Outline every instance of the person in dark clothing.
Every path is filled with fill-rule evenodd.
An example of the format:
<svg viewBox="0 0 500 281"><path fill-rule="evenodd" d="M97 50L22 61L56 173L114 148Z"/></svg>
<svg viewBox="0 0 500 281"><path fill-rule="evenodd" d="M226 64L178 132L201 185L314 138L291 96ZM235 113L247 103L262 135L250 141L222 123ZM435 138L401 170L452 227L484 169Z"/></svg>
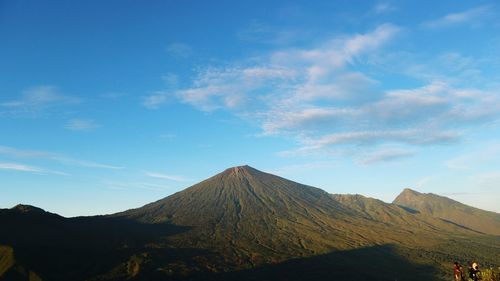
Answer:
<svg viewBox="0 0 500 281"><path fill-rule="evenodd" d="M477 263L475 262L473 262L470 269L469 270L469 278L475 281L478 281L479 279L479 273L480 271Z"/></svg>
<svg viewBox="0 0 500 281"><path fill-rule="evenodd" d="M465 272L464 274L464 269L462 265L458 266L460 267L460 279L461 277L460 281L467 281L467 278Z"/></svg>

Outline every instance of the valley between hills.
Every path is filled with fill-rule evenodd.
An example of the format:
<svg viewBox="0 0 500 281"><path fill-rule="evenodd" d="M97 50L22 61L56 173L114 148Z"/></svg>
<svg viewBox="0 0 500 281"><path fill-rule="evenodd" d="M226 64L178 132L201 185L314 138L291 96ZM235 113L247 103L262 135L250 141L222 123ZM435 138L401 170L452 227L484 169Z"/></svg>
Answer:
<svg viewBox="0 0 500 281"><path fill-rule="evenodd" d="M479 262L482 268L498 268L500 264L500 214L471 207L445 197L404 189L392 204L360 195L330 194L317 188L301 184L245 166L231 168L175 194L139 208L104 216L66 218L29 205L19 205L9 209L0 209L0 280L90 280L375 280L452 280L452 262L457 261L465 265L473 261Z"/></svg>

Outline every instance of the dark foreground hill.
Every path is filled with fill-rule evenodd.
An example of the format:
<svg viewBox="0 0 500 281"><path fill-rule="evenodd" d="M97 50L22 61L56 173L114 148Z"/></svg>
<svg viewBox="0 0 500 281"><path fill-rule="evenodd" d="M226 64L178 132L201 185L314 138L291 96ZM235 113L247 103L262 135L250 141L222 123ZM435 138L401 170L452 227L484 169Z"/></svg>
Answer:
<svg viewBox="0 0 500 281"><path fill-rule="evenodd" d="M109 216L66 218L29 206L22 206L0 211L0 245L6 245L0 249L0 280L25 280L31 274L44 280L439 280L447 277L449 263L455 260L461 261L480 260L483 265L499 265L500 237L485 235L448 221L395 205L357 195L332 195L316 188L296 183L246 166L232 168L189 188L146 206Z"/></svg>

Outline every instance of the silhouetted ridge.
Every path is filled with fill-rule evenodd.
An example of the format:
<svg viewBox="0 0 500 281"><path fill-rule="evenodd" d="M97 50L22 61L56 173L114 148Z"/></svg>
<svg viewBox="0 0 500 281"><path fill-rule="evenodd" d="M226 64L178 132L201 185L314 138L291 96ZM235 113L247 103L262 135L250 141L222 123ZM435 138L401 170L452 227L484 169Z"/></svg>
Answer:
<svg viewBox="0 0 500 281"><path fill-rule="evenodd" d="M40 208L29 205L19 204L12 208L11 209L11 210L16 212L23 213L45 213L46 211Z"/></svg>

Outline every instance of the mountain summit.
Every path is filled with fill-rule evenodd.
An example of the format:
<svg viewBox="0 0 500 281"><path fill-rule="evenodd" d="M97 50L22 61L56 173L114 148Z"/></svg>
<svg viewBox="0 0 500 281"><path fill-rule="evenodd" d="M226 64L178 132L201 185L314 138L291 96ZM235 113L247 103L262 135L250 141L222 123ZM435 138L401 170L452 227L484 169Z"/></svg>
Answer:
<svg viewBox="0 0 500 281"><path fill-rule="evenodd" d="M238 166L226 170L208 179L163 199L140 208L127 211L116 215L148 223L156 223L165 222L194 228L179 239L193 247L211 247L217 245L218 251L234 253L236 256L249 258L252 252L264 253L272 259L280 259L285 257L306 255L325 251L341 244L341 239L335 243L329 239L321 238L322 233L334 234L340 232L339 228L346 228L351 212L337 202L326 192L320 189L304 185L273 175L258 170L248 166ZM350 232L355 230L352 226Z"/></svg>
<svg viewBox="0 0 500 281"><path fill-rule="evenodd" d="M252 216L270 213L287 217L296 210L300 210L309 207L314 206L311 212L315 213L322 207L331 211L336 210L340 212L345 211L342 206L330 198L329 194L320 189L293 182L280 177L263 172L248 166L236 166L228 169L210 178L172 195L138 209L130 210L120 214L145 222L157 222L172 221L183 224L193 222L193 217L198 218L194 221L212 222L239 219L243 216Z"/></svg>
<svg viewBox="0 0 500 281"><path fill-rule="evenodd" d="M471 229L475 231L496 235L500 235L500 214L471 207L456 201L449 198L430 193L422 193L409 189L405 189L393 202L394 204L415 210L416 211L446 220Z"/></svg>
<svg viewBox="0 0 500 281"><path fill-rule="evenodd" d="M340 277L346 280L400 280L401 275L407 281L434 280L443 274L433 270L448 271L450 260L457 260L465 254L479 258L484 265L496 265L500 236L487 236L450 221L360 195L332 195L320 189L298 183L246 166L238 166L226 170L184 190L142 207L107 216L64 218L30 206L18 206L12 209L0 209L0 280L10 280L11 274L38 274L44 281L57 280L93 281L130 280L136 281L151 280L324 280L332 278L332 268L340 269L348 275ZM431 202L418 192L406 190L397 202Z"/></svg>
<svg viewBox="0 0 500 281"><path fill-rule="evenodd" d="M29 205L21 204L19 204L9 210L13 211L11 212L24 213L45 213L45 211L43 209Z"/></svg>
<svg viewBox="0 0 500 281"><path fill-rule="evenodd" d="M210 178L172 195L143 207L117 214L116 216L146 223L168 223L191 228L188 232L175 236L175 242L184 247L208 248L227 256L231 259L249 261L254 264L322 253L334 250L394 242L414 244L416 240L410 237L416 233L422 237L435 237L444 235L448 232L461 231L459 227L434 218L411 213L400 207L373 200L362 198L350 203L320 189L298 183L246 166L236 166L228 169Z"/></svg>

